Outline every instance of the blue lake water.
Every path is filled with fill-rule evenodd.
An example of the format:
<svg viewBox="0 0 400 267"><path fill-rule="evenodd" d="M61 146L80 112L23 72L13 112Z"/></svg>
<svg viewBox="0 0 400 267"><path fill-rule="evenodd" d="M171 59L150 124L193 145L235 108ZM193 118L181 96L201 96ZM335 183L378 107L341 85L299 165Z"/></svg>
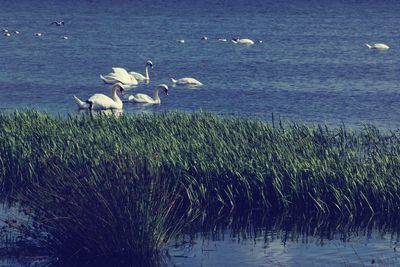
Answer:
<svg viewBox="0 0 400 267"><path fill-rule="evenodd" d="M270 119L271 114L289 120L337 124L343 121L348 125L360 125L370 123L387 128L399 127L400 39L398 34L400 7L399 1L314 1L310 0L260 1L124 1L55 1L1 0L0 27L19 31L20 35L0 36L0 109L11 110L25 108L37 108L55 113L76 113L77 109L72 97L75 94L85 100L94 93L109 93L109 88L100 81L99 74L108 74L113 66L143 72L145 60L152 59L155 68L150 72L151 84L140 86L134 91L151 94L153 86L163 82L171 85L170 78L193 77L204 83L199 89L172 86L169 97L161 96L162 105L151 107L129 103L124 104L124 112L150 112L164 110L204 110L221 113L255 116ZM237 36L257 41L253 46L234 45L229 39ZM391 49L384 51L368 49L364 43L387 43ZM48 26L54 20L65 20L65 27ZM44 32L42 37L33 36L35 32ZM229 42L219 42L216 38L226 38ZM185 44L178 43L176 39L185 39ZM204 36L209 37L207 41L200 40ZM68 40L60 39L68 35Z"/></svg>
<svg viewBox="0 0 400 267"><path fill-rule="evenodd" d="M399 28L400 1L377 1L368 0L332 1L325 0L243 1L212 0L196 1L128 1L124 0L106 1L68 1L0 0L0 28L10 29L11 37L0 36L0 110L11 111L16 109L35 108L57 114L78 113L73 94L85 99L95 93L109 93L110 89L99 79L99 75L109 73L112 67L123 67L129 70L144 72L144 63L149 59L153 61L154 69L150 71L151 83L129 91L128 95L137 92L151 94L153 86L165 82L171 87L169 96L161 95L161 106L151 106L129 103L124 104L124 113L178 110L188 111L203 110L219 113L261 117L269 120L273 112L275 117L300 122L314 122L335 125L342 123L357 127L366 123L392 129L400 127L400 43ZM239 266L308 266L363 266L380 257L386 266L400 266L390 235L377 233L353 236L351 245L341 242L341 237L333 236L325 246L310 236L311 243L293 242L285 246L277 238L267 250L258 239L238 243L227 231L224 239L208 241L199 238L187 257L172 260L179 266L235 266L232 255L240 255ZM194 77L205 85L196 89L174 86L169 82L171 78ZM239 37L253 39L256 43L251 46L234 45L229 39ZM384 51L368 49L365 43L387 43L391 48ZM57 27L48 23L65 20L65 27ZM33 36L37 32L43 32L43 37ZM220 42L217 38L226 38L229 42ZM184 39L185 43L178 43L177 39ZM207 35L208 41L201 40Z"/></svg>

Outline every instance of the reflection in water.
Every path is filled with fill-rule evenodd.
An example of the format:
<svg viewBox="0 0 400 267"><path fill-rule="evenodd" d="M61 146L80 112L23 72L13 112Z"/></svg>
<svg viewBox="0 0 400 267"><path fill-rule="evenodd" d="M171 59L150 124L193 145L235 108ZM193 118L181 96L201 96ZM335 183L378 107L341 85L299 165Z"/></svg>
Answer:
<svg viewBox="0 0 400 267"><path fill-rule="evenodd" d="M369 218L353 217L297 216L289 214L271 215L256 213L245 216L224 216L214 213L206 214L185 229L184 234L167 244L163 250L161 258L149 258L145 259L129 258L86 259L81 259L77 262L60 263L53 259L37 257L7 259L3 256L0 265L15 266L141 266L151 267L168 266L400 266L400 255L397 247L400 240L398 218L390 218L382 216L377 216Z"/></svg>
<svg viewBox="0 0 400 267"><path fill-rule="evenodd" d="M400 266L400 256L397 251L397 245L399 241L399 228L397 219L379 217L367 218L304 216L283 215L277 216L264 216L260 214L254 214L247 217L232 217L210 220L210 216L206 216L192 229L188 230L186 234L176 241L177 246L171 245L168 250L174 263L178 265L217 266L369 266L372 262L387 266Z"/></svg>

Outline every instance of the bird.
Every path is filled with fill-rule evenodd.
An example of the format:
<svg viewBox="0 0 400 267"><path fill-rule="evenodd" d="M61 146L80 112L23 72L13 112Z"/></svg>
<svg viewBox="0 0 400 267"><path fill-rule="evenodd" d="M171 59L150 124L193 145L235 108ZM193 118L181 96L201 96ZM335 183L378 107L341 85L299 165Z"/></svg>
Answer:
<svg viewBox="0 0 400 267"><path fill-rule="evenodd" d="M189 78L185 77L187 78L183 78L175 80L176 79L171 78L172 83L178 85L186 85L199 86L204 85L201 82L193 78Z"/></svg>
<svg viewBox="0 0 400 267"><path fill-rule="evenodd" d="M8 29L4 28L2 29L3 33L8 33L10 31Z"/></svg>
<svg viewBox="0 0 400 267"><path fill-rule="evenodd" d="M123 68L115 67L111 69L114 71L104 76L100 74L100 78L105 82L103 83L112 84L113 84L117 82L121 83L122 85L125 89L131 87L138 85L138 81Z"/></svg>
<svg viewBox="0 0 400 267"><path fill-rule="evenodd" d="M227 39L223 38L219 38L217 39L218 41L227 42Z"/></svg>
<svg viewBox="0 0 400 267"><path fill-rule="evenodd" d="M15 30L14 32L15 34L19 34L20 32Z"/></svg>
<svg viewBox="0 0 400 267"><path fill-rule="evenodd" d="M253 45L254 43L255 42L250 39L245 38L241 39L242 38L234 38L233 37L232 42L236 44L249 45Z"/></svg>
<svg viewBox="0 0 400 267"><path fill-rule="evenodd" d="M202 39L203 40L207 41L208 39L208 37L207 36L203 36Z"/></svg>
<svg viewBox="0 0 400 267"><path fill-rule="evenodd" d="M184 39L180 39L176 41L180 43L185 43L185 40Z"/></svg>
<svg viewBox="0 0 400 267"><path fill-rule="evenodd" d="M33 34L36 36L41 37L43 34L44 33L38 32Z"/></svg>
<svg viewBox="0 0 400 267"><path fill-rule="evenodd" d="M159 88L160 90L161 88L168 97L168 91L169 89L167 85L165 84L161 84L154 88L153 93L153 97L151 97L145 94L140 94L131 95L128 97L128 101L133 102L139 103L154 104L159 104L161 103L159 95Z"/></svg>
<svg viewBox="0 0 400 267"><path fill-rule="evenodd" d="M373 45L367 44L366 45L367 47L371 49L389 49L389 46L385 44L381 43L377 43L375 44L371 44Z"/></svg>
<svg viewBox="0 0 400 267"><path fill-rule="evenodd" d="M117 93L117 89L122 94L120 95L124 95L124 89L121 83L115 83L111 88L111 97L109 97L103 94L95 94L85 101L80 100L79 98L74 95L74 98L77 104L80 109L100 110L109 109L122 109L123 105L123 104Z"/></svg>
<svg viewBox="0 0 400 267"><path fill-rule="evenodd" d="M65 22L63 21L54 21L48 25L64 26L65 24Z"/></svg>
<svg viewBox="0 0 400 267"><path fill-rule="evenodd" d="M143 75L137 72L130 72L128 73L132 76L139 82L146 81L144 82L149 83L150 80L148 71L148 67L153 68L153 64L152 61L148 60L145 65L145 75Z"/></svg>
<svg viewBox="0 0 400 267"><path fill-rule="evenodd" d="M61 39L68 40L66 39L70 39L66 36L62 36Z"/></svg>
<svg viewBox="0 0 400 267"><path fill-rule="evenodd" d="M8 32L5 32L3 35L7 37L11 36L12 35Z"/></svg>

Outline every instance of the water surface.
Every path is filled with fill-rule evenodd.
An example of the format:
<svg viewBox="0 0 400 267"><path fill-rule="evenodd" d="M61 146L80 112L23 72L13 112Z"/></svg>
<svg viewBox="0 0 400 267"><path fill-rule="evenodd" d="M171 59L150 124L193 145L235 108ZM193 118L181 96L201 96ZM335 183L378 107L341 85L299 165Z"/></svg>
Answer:
<svg viewBox="0 0 400 267"><path fill-rule="evenodd" d="M0 105L1 109L10 110L25 108L36 108L56 113L75 113L77 109L72 97L74 94L84 99L97 92L108 93L109 89L99 80L99 74L107 74L115 66L143 72L145 60L151 59L155 65L149 86L142 85L134 91L151 94L154 84L165 83L171 85L170 78L193 77L203 82L204 86L198 89L172 86L169 97L162 96L162 105L155 107L126 103L123 110L128 113L173 110L191 111L200 109L215 112L259 117L270 119L272 113L279 117L291 120L338 124L343 121L348 125L371 123L387 128L399 127L399 92L400 48L398 34L400 3L396 1L313 1L309 0L293 1L228 1L208 0L199 2L185 1L55 1L3 0L0 12L0 27L20 31L19 35L0 38ZM239 46L228 41L233 37L251 38L257 43L252 46ZM391 48L386 51L369 50L364 43L387 43ZM65 20L65 27L48 26L53 20ZM45 32L41 38L33 36L34 32ZM219 42L216 38L227 38L228 42ZM176 39L185 39L185 44L178 43ZM200 40L207 35L208 41ZM68 35L68 40L60 39Z"/></svg>

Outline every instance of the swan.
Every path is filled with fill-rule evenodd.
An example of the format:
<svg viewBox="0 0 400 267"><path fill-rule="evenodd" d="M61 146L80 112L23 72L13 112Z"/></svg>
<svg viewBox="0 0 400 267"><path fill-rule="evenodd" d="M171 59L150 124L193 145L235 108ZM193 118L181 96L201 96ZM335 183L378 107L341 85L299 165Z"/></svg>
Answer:
<svg viewBox="0 0 400 267"><path fill-rule="evenodd" d="M122 87L127 88L127 87L136 86L138 83L138 81L123 68L112 68L113 72L108 74L104 76L100 74L100 77L104 82L108 84L112 84L118 82L122 84Z"/></svg>
<svg viewBox="0 0 400 267"><path fill-rule="evenodd" d="M48 25L53 25L53 24L57 26L64 26L65 24L65 22L63 21L54 21Z"/></svg>
<svg viewBox="0 0 400 267"><path fill-rule="evenodd" d="M371 44L373 45L367 44L366 45L367 47L371 49L389 49L389 46L385 44L381 43L377 43L375 44Z"/></svg>
<svg viewBox="0 0 400 267"><path fill-rule="evenodd" d="M186 85L199 86L204 85L201 82L193 78L183 78L175 80L176 79L171 78L172 83L179 85Z"/></svg>
<svg viewBox="0 0 400 267"><path fill-rule="evenodd" d="M153 64L152 61L148 60L145 65L145 76L137 72L129 72L129 74L135 78L138 82L145 81L146 81L148 84L150 80L148 72L148 67L153 68Z"/></svg>
<svg viewBox="0 0 400 267"><path fill-rule="evenodd" d="M247 38L242 39L238 38L233 38L232 41L233 43L238 44L249 45L253 45L254 43L255 42L250 39L245 39Z"/></svg>
<svg viewBox="0 0 400 267"><path fill-rule="evenodd" d="M122 109L123 105L123 104L120 98L118 97L117 90L119 90L122 96L124 93L124 89L122 84L120 83L116 83L112 86L111 93L111 98L103 94L95 94L85 101L80 100L79 98L74 95L74 98L79 108L82 109L98 110L107 109Z"/></svg>
<svg viewBox="0 0 400 267"><path fill-rule="evenodd" d="M168 86L165 84L161 84L154 88L153 93L153 98L145 94L139 94L141 93L134 95L130 95L128 98L129 101L139 103L156 104L160 104L160 98L158 93L159 89L165 90L164 91L164 92L168 97Z"/></svg>

